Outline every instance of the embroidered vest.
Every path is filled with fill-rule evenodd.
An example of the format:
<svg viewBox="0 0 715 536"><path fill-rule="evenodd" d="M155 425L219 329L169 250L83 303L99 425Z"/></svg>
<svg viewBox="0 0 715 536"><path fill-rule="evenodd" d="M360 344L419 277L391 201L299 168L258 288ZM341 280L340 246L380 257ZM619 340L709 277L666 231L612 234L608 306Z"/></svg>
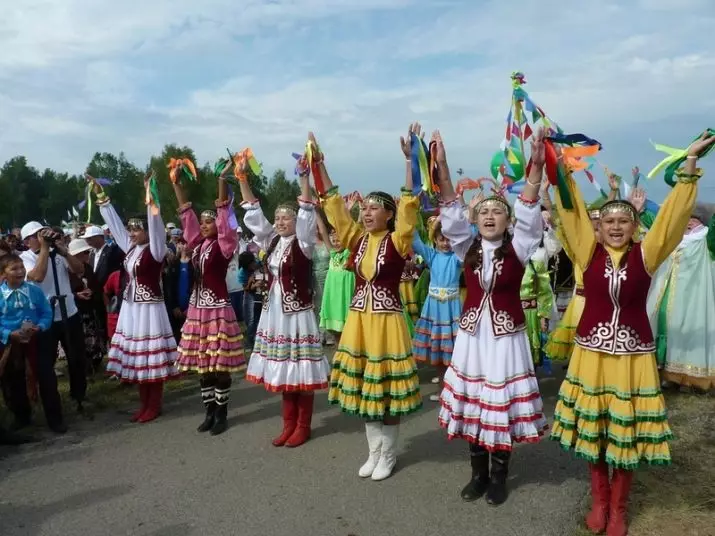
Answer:
<svg viewBox="0 0 715 536"><path fill-rule="evenodd" d="M194 249L192 256L192 261L196 275L194 286L190 299L190 304L198 308L212 309L230 306L230 302L226 282L226 273L231 259L226 259L221 250L217 239L207 239L199 247Z"/></svg>
<svg viewBox="0 0 715 536"><path fill-rule="evenodd" d="M362 262L369 262L369 259L364 259L367 249L369 235L365 234L358 242L355 252L355 268L356 286L350 308L357 311L367 312L368 295L370 297L371 311L375 313L402 313L403 308L399 293L399 285L406 261L398 252L388 232L379 243L374 276L370 281L365 278L360 268Z"/></svg>
<svg viewBox="0 0 715 536"><path fill-rule="evenodd" d="M647 297L652 278L645 268L641 246L636 244L623 256L620 267L615 267L608 252L601 244L597 244L591 261L584 273L584 286L585 306L577 330L575 342L581 347L614 355L649 353L655 351L654 340L646 309Z"/></svg>
<svg viewBox="0 0 715 536"><path fill-rule="evenodd" d="M525 329L525 317L521 305L520 288L525 269L516 254L511 243L507 248L503 258L498 260L493 258L493 272L490 286L486 288L482 278L482 272L466 265L464 270L467 293L460 321L460 328L469 333L474 335L479 320L486 309L490 316L495 338L516 333Z"/></svg>
<svg viewBox="0 0 715 536"><path fill-rule="evenodd" d="M139 257L132 267L128 265L129 260L136 246L131 247L125 258L124 265L127 273L131 273L134 283L131 287L133 291L132 301L136 303L161 303L164 299L161 279L162 279L163 262L156 261L151 253L150 247L148 244L141 253ZM129 285L124 290L124 299L127 300L127 292Z"/></svg>
<svg viewBox="0 0 715 536"><path fill-rule="evenodd" d="M270 259L266 258L267 275L270 289L277 281L280 286L282 310L286 314L313 309L312 291L312 265L311 260L307 258L301 249L298 241L294 236L290 243L283 251L279 260L278 273L278 278L274 278L273 274L270 268ZM268 250L272 250L271 257L278 254L275 250L281 236L275 236ZM268 309L268 298L264 302L264 309Z"/></svg>

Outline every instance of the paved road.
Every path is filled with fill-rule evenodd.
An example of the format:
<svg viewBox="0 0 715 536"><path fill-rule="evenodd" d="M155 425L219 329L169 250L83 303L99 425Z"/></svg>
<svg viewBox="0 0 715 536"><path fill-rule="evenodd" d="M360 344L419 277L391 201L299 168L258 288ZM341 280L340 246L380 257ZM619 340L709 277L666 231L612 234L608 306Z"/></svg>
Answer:
<svg viewBox="0 0 715 536"><path fill-rule="evenodd" d="M382 484L360 479L355 473L367 454L362 423L328 406L325 393L317 396L313 440L298 449L273 448L269 441L280 429L280 399L244 382L234 390L230 410L230 429L217 439L194 431L202 416L197 393L168 400L163 418L145 425L129 425L123 412L106 412L91 422L76 423L66 436L16 450L0 450L0 533L4 536L69 536L138 535L143 536L236 535L302 536L511 535L552 536L571 533L578 522L587 490L584 467L549 441L517 447L509 480L512 492L507 504L495 509L482 501L465 505L458 496L469 475L466 444L459 441L448 442L436 425L437 405L426 398L438 389L429 383L429 371L422 371L425 409L403 422L398 471ZM552 414L559 380L546 378L541 383L548 414Z"/></svg>

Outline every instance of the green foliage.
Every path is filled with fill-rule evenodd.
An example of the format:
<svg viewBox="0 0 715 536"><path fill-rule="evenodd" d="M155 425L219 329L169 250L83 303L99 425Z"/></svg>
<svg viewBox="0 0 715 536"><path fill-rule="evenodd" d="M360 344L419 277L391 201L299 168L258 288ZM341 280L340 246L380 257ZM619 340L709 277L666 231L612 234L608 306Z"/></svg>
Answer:
<svg viewBox="0 0 715 536"><path fill-rule="evenodd" d="M84 199L86 182L83 175L70 175L49 169L42 172L29 165L25 157L17 156L7 161L0 170L0 227L4 230L35 220L56 224L68 219L67 213ZM152 168L157 176L162 217L168 222L173 221L178 223L176 198L168 175L168 163L171 158L189 158L196 163L195 154L188 146L166 145L161 154L151 158L147 166L140 167L127 160L126 155L97 152L88 164L85 171L93 177L109 179L112 183L105 188L119 214L124 218L145 212L144 178ZM289 180L283 170L277 170L270 179L262 175L249 177L249 184L270 220L278 204L288 201L295 201L301 192L297 180ZM207 163L200 167L196 162L198 182L186 181L182 183L189 198L198 211L213 207L217 192L217 179L213 172L213 166ZM238 207L241 200L239 190L234 187L235 201L240 221L242 213ZM92 223L102 223L99 211L93 207L92 214ZM87 221L87 208L79 210L81 221Z"/></svg>

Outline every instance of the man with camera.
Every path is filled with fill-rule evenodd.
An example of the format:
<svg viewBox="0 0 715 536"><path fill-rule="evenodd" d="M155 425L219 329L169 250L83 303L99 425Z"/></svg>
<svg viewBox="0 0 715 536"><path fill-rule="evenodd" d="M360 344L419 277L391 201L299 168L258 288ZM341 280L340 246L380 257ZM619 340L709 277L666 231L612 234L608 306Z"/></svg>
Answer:
<svg viewBox="0 0 715 536"><path fill-rule="evenodd" d="M56 376L54 371L57 343L61 343L67 358L71 397L77 404L77 412L82 412L87 387L85 342L81 318L75 302L70 283L70 271L81 276L83 272L83 264L69 254L60 234L37 222L30 222L21 228L21 238L28 249L20 255L27 272L26 278L40 287L50 302L54 317L49 333L52 354L45 359L42 355L42 363L38 362L38 376L52 377L56 384Z"/></svg>

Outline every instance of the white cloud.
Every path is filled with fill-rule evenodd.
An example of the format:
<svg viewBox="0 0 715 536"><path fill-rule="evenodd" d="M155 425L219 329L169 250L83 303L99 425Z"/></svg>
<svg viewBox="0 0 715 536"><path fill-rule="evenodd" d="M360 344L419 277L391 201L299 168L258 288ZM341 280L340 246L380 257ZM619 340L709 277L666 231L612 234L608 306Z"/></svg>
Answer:
<svg viewBox="0 0 715 536"><path fill-rule="evenodd" d="M124 151L141 165L169 142L191 145L201 162L223 155L225 148L251 145L268 169L293 166L290 152L301 149L307 130L315 130L326 151L331 171L351 188L370 189L403 178L397 141L409 122L421 119L428 129L439 127L447 142L451 160L470 174L483 174L502 137L510 93L509 75L515 68L526 71L530 96L568 131L582 131L604 142L604 160L625 174L635 162L645 168L659 158L647 144L648 138L676 145L691 137L715 111L710 89L715 82L713 47L708 36L715 21L715 9L702 2L697 17L684 17L674 26L665 0L626 7L621 3L596 3L565 10L560 2L525 0L517 5L462 1L426 3L403 0L248 0L238 10L229 0L129 2L25 1L0 21L0 50L16 52L0 55L0 160L25 153L36 166L79 172L95 151Z"/></svg>

